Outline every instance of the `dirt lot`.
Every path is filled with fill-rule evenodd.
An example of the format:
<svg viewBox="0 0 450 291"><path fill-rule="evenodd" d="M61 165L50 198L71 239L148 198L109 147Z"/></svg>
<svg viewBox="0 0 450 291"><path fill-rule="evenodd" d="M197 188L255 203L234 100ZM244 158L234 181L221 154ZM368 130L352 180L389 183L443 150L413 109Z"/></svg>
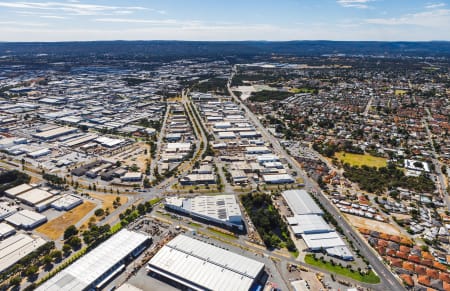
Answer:
<svg viewBox="0 0 450 291"><path fill-rule="evenodd" d="M102 201L102 209L104 209L109 208L110 212L114 211L113 204L113 203L118 195L98 194L88 193L91 197ZM89 223L90 222L94 222L98 220L98 218L94 215L92 215L88 221L87 219L80 228L83 229L88 227ZM128 199L128 197L124 196L119 196L120 198L120 203L123 204L127 203Z"/></svg>
<svg viewBox="0 0 450 291"><path fill-rule="evenodd" d="M74 225L87 215L91 210L95 208L96 204L88 201L85 201L84 203L56 218L48 222L35 230L45 235L49 238L55 240L62 236L66 228L71 225Z"/></svg>
<svg viewBox="0 0 450 291"><path fill-rule="evenodd" d="M360 228L365 228L370 230L382 232L388 234L401 236L402 234L396 227L387 223L380 222L375 220L363 218L361 217L345 214L345 215L354 226Z"/></svg>
<svg viewBox="0 0 450 291"><path fill-rule="evenodd" d="M91 197L102 201L102 207L103 209L110 208L108 209L112 212L114 210L113 205L113 203L118 195L101 194L97 194L89 193L89 194ZM120 198L120 203L123 204L127 203L128 199L126 196L119 196Z"/></svg>

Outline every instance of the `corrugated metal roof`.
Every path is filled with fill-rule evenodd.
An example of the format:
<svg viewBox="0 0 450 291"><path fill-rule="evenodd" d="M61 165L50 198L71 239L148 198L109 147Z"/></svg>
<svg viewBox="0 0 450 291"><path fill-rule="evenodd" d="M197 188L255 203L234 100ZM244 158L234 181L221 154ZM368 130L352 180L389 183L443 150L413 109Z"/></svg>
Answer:
<svg viewBox="0 0 450 291"><path fill-rule="evenodd" d="M194 285L199 290L206 288L211 290L224 291L228 291L249 290L255 279L264 267L263 263L254 260L208 244L180 234L165 246L150 260L149 265L150 269L164 275L181 277L188 284Z"/></svg>
<svg viewBox="0 0 450 291"><path fill-rule="evenodd" d="M119 232L101 244L96 248L56 275L37 289L43 291L70 290L74 291L79 290L83 290L92 284L119 262L148 240L148 236L140 233L129 231L124 229Z"/></svg>
<svg viewBox="0 0 450 291"><path fill-rule="evenodd" d="M282 192L282 195L286 201L292 211L295 215L314 214L323 214L323 212L320 208L314 201L308 193L304 190L288 190Z"/></svg>

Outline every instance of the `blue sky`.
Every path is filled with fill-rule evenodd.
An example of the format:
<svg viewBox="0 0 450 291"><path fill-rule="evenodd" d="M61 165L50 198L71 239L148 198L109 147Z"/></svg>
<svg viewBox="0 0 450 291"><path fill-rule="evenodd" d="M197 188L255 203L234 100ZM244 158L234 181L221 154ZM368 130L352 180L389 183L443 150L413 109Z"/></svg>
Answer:
<svg viewBox="0 0 450 291"><path fill-rule="evenodd" d="M384 41L407 40L450 40L450 1L384 0L149 0L130 0L126 1L110 0L95 0L0 1L0 41L49 41L92 40L259 40L380 40Z"/></svg>

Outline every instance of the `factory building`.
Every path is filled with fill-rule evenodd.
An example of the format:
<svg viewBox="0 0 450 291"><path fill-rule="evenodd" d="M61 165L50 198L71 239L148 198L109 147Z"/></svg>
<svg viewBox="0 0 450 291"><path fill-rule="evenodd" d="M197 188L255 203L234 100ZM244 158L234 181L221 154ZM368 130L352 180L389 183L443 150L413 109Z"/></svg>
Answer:
<svg viewBox="0 0 450 291"><path fill-rule="evenodd" d="M46 243L46 241L39 237L33 237L22 233L18 233L5 239L2 241L0 241L0 272L3 272L23 258L37 249Z"/></svg>
<svg viewBox="0 0 450 291"><path fill-rule="evenodd" d="M294 216L286 218L289 225L292 231L297 237L301 237L304 241L308 249L313 252L318 251L325 250L328 255L340 258L346 260L352 260L354 259L352 254L345 243L336 231L332 229L322 216L323 212L320 208L307 192L303 190L288 190L282 192L282 196L285 200L291 211L293 212Z"/></svg>
<svg viewBox="0 0 450 291"><path fill-rule="evenodd" d="M28 230L33 229L41 224L45 223L47 221L47 217L36 212L28 210L25 209L15 213L5 219L7 222L15 226L15 227L22 228Z"/></svg>
<svg viewBox="0 0 450 291"><path fill-rule="evenodd" d="M170 210L172 210L186 214L194 218L207 221L236 230L242 231L244 228L241 211L234 195L218 195L216 196L199 196L192 198L187 198L169 197L165 199L165 207Z"/></svg>
<svg viewBox="0 0 450 291"><path fill-rule="evenodd" d="M69 290L73 291L92 290L96 290L100 289L105 285L116 275L125 269L126 264L139 255L151 242L151 238L144 234L127 230L123 229L76 261L37 288L40 291L50 291Z"/></svg>
<svg viewBox="0 0 450 291"><path fill-rule="evenodd" d="M264 273L264 264L260 262L217 247L183 235L178 235L166 245L149 261L147 269L151 272L155 273L173 282L191 290L239 291L257 290L260 280Z"/></svg>

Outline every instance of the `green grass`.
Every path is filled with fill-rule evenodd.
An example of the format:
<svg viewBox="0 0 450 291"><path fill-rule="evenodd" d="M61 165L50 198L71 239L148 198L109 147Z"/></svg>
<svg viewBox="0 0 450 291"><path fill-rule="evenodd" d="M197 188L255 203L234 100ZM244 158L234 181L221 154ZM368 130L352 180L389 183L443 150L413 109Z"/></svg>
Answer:
<svg viewBox="0 0 450 291"><path fill-rule="evenodd" d="M371 270L368 275L362 275L357 271L353 272L347 268L336 265L333 266L331 263L322 261L320 260L316 260L313 255L310 254L305 256L305 262L310 265L315 266L336 274L351 278L358 281L371 284L377 284L380 282L380 278Z"/></svg>
<svg viewBox="0 0 450 291"><path fill-rule="evenodd" d="M375 157L368 154L356 154L343 152L339 152L335 154L337 158L343 162L343 163L347 163L351 165L352 166L360 166L365 165L371 167L375 167L379 168L388 166L387 165L387 161L385 158L379 157Z"/></svg>
<svg viewBox="0 0 450 291"><path fill-rule="evenodd" d="M152 206L156 204L162 200L164 198L155 198L151 200L150 199L150 203Z"/></svg>
<svg viewBox="0 0 450 291"><path fill-rule="evenodd" d="M195 227L202 227L202 225L194 222L189 222L189 225Z"/></svg>
<svg viewBox="0 0 450 291"><path fill-rule="evenodd" d="M292 252L294 251L290 251L290 254L295 258L297 258L299 256L299 252L297 249L296 251Z"/></svg>
<svg viewBox="0 0 450 291"><path fill-rule="evenodd" d="M211 228L208 228L208 231L212 233L220 236L224 238L236 240L237 238L234 236L230 234L225 233Z"/></svg>
<svg viewBox="0 0 450 291"><path fill-rule="evenodd" d="M119 222L117 223L110 228L110 233L113 234L117 232L121 229L122 229L122 225L121 222Z"/></svg>

